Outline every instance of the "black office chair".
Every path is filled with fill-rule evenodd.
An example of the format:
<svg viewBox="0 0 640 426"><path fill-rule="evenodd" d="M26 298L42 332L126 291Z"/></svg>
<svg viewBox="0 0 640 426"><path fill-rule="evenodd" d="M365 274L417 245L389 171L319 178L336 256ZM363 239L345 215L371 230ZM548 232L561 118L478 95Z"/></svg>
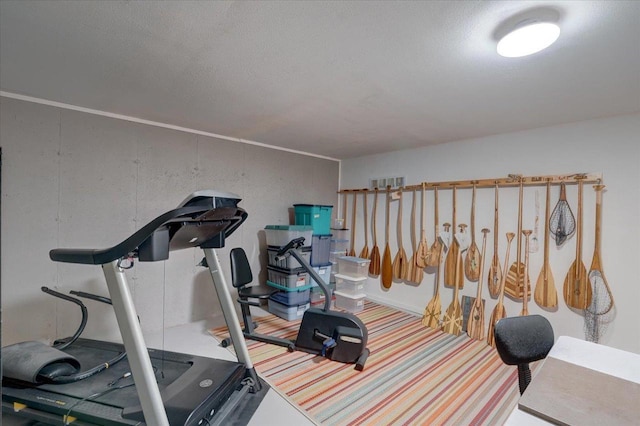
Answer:
<svg viewBox="0 0 640 426"><path fill-rule="evenodd" d="M529 316L510 317L504 318L498 321L495 326L495 336L496 348L503 362L508 365L517 365L518 371L520 395L523 394L531 379L531 372L528 363L540 360L546 357L554 343L554 334L551 325L547 319L539 315L527 315Z"/></svg>
<svg viewBox="0 0 640 426"><path fill-rule="evenodd" d="M260 301L267 299L272 295L278 292L278 289L268 286L264 284L250 285L253 281L253 275L245 252L243 248L233 248L230 253L230 263L231 267L232 285L238 290L238 297L237 301L240 305L244 326L243 333L245 338L286 347L292 351L294 348L294 342L289 340L261 334L255 332L257 325L252 318L250 310L250 306L261 307ZM221 346L226 347L231 344L231 338L226 338L221 342Z"/></svg>

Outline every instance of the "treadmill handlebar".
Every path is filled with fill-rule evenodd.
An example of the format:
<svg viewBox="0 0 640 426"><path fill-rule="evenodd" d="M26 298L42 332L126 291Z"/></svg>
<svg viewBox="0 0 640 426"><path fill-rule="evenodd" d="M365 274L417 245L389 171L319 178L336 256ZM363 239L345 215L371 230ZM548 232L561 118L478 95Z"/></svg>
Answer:
<svg viewBox="0 0 640 426"><path fill-rule="evenodd" d="M227 237L240 226L248 216L245 210L236 206L240 199L218 200L213 200L207 203L202 201L204 197L200 195L197 203L188 204L166 212L154 219L122 242L112 247L101 249L74 249L62 248L52 249L49 253L51 260L59 262L96 265L103 265L131 255L137 256L142 245L145 252L145 259L139 258L140 261L167 260L169 251L185 248L204 246L222 233ZM173 239L180 239L174 247L171 243Z"/></svg>

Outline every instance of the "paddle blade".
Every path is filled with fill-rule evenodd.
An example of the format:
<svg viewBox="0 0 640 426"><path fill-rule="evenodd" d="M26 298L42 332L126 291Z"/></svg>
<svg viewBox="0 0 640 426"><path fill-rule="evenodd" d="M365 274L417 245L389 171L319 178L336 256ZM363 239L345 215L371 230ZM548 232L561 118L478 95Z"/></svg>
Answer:
<svg viewBox="0 0 640 426"><path fill-rule="evenodd" d="M426 238L423 237L418 246L416 252L415 258L415 262L416 266L422 269L427 266L427 258L429 255L429 249L427 243Z"/></svg>
<svg viewBox="0 0 640 426"><path fill-rule="evenodd" d="M399 280L403 280L406 276L407 268L407 263L406 252L401 247L398 251L393 261L392 266L392 273L393 279Z"/></svg>
<svg viewBox="0 0 640 426"><path fill-rule="evenodd" d="M381 260L379 250L377 245L374 245L374 246L371 253L370 259L369 270L369 274L373 276L379 276L380 274Z"/></svg>
<svg viewBox="0 0 640 426"><path fill-rule="evenodd" d="M454 287L456 283L456 260L458 257L459 252L459 248L458 244L454 242L451 247L447 254L445 259L444 282L445 286Z"/></svg>
<svg viewBox="0 0 640 426"><path fill-rule="evenodd" d="M407 275L407 280L412 283L419 284L422 282L424 276L424 272L423 268L417 265L418 256L417 252L414 257L413 262L409 262L410 266L409 266Z"/></svg>
<svg viewBox="0 0 640 426"><path fill-rule="evenodd" d="M369 257L369 251L368 246L364 246L359 255L359 258L366 259L370 258Z"/></svg>
<svg viewBox="0 0 640 426"><path fill-rule="evenodd" d="M440 264L441 246L440 240L436 240L432 245L428 252L428 254L425 259L426 266L432 267L436 267Z"/></svg>
<svg viewBox="0 0 640 426"><path fill-rule="evenodd" d="M468 280L473 282L477 282L479 278L480 266L480 253L478 247L474 242L471 246L467 252L464 263L464 272Z"/></svg>
<svg viewBox="0 0 640 426"><path fill-rule="evenodd" d="M422 324L429 328L436 329L440 328L441 310L441 302L438 294L436 294L429 302L425 309L424 314L422 320Z"/></svg>
<svg viewBox="0 0 640 426"><path fill-rule="evenodd" d="M546 267L543 266L537 280L534 293L534 299L537 304L542 307L553 308L557 306L557 293L551 269L547 263ZM545 268L547 270L545 275Z"/></svg>
<svg viewBox="0 0 640 426"><path fill-rule="evenodd" d="M565 278L563 288L563 293L566 304L570 307L582 310L587 309L591 303L592 295L592 289L587 276L586 267L580 259L576 259L572 264Z"/></svg>
<svg viewBox="0 0 640 426"><path fill-rule="evenodd" d="M500 285L502 278L502 269L499 262L499 258L494 254L491 267L489 271L488 278L488 287L491 297L496 298L498 297L500 290Z"/></svg>
<svg viewBox="0 0 640 426"><path fill-rule="evenodd" d="M387 288L387 289L391 287L392 282L393 278L393 268L390 249L388 243L385 248L382 260L381 278L383 287Z"/></svg>
<svg viewBox="0 0 640 426"><path fill-rule="evenodd" d="M484 340L484 304L476 298L474 302L470 311L467 323L467 333L470 338L477 340Z"/></svg>
<svg viewBox="0 0 640 426"><path fill-rule="evenodd" d="M488 332L487 337L487 344L495 348L495 324L501 319L506 317L506 311L503 305L499 303L492 312L490 319Z"/></svg>
<svg viewBox="0 0 640 426"><path fill-rule="evenodd" d="M524 286L526 281L528 286L527 291L530 295L530 280L525 275L525 265L521 262L514 262L507 273L505 284L505 294L516 300L522 299L524 295Z"/></svg>
<svg viewBox="0 0 640 426"><path fill-rule="evenodd" d="M456 298L450 305L445 312L443 319L442 328L443 332L457 336L461 334L462 330L462 313L460 305Z"/></svg>

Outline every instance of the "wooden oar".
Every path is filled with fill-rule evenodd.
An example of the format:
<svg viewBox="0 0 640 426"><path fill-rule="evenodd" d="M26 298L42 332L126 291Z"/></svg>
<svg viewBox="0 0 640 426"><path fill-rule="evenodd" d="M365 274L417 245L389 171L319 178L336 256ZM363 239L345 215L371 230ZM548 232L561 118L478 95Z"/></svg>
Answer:
<svg viewBox="0 0 640 426"><path fill-rule="evenodd" d="M455 287L457 283L457 259L459 252L459 248L454 237L451 243L445 259L445 267L444 282L445 286ZM453 185L452 194L452 233L457 233L456 224L456 187Z"/></svg>
<svg viewBox="0 0 640 426"><path fill-rule="evenodd" d="M550 180L547 181L546 196L545 221L544 244L544 262L536 283L534 295L534 299L537 304L543 307L552 308L557 306L557 293L551 268L549 262L549 251L550 233L549 229L550 201Z"/></svg>
<svg viewBox="0 0 640 426"><path fill-rule="evenodd" d="M477 294L470 311L467 323L467 333L470 338L477 340L484 340L484 306L482 298L482 290L483 284L482 280L485 260L487 234L491 231L485 227L482 231L483 235L482 251L480 257L479 276Z"/></svg>
<svg viewBox="0 0 640 426"><path fill-rule="evenodd" d="M499 261L498 245L499 235L499 231L498 227L499 221L499 211L498 204L499 206L498 193L498 183L496 182L494 191L495 195L494 212L494 234L493 255L491 265L488 276L488 286L490 295L494 298L498 297L500 289L500 285L502 278L502 270Z"/></svg>
<svg viewBox="0 0 640 426"><path fill-rule="evenodd" d="M408 261L407 274L405 279L409 282L419 284L422 282L424 271L422 267L418 266L417 261L419 253L416 247L416 243L415 214L415 208L417 195L414 189L413 198L412 210L411 219L411 234L413 253L412 258Z"/></svg>
<svg viewBox="0 0 640 426"><path fill-rule="evenodd" d="M583 181L578 179L578 208L576 230L576 258L569 269L564 281L563 293L566 304L570 307L581 310L585 309L591 304L592 294L592 290L588 280L586 268L582 260L582 207Z"/></svg>
<svg viewBox="0 0 640 426"><path fill-rule="evenodd" d="M524 270L525 284L523 287L524 291L523 296L523 306L521 311L520 316L524 316L529 315L528 308L528 304L529 294L528 290L529 286L528 278L529 272L529 258L530 248L529 244L530 236L533 232L530 230L523 230L522 232L525 237L525 255Z"/></svg>
<svg viewBox="0 0 640 426"><path fill-rule="evenodd" d="M438 188L436 185L434 188L434 242L430 248L427 256L425 261L427 266L434 267L440 267L442 260L440 257L443 252L441 249L441 242L439 229L438 214Z"/></svg>
<svg viewBox="0 0 640 426"><path fill-rule="evenodd" d="M343 224L342 229L345 230L347 229L347 198L348 198L347 194L348 190L343 190L343 194L342 213L342 222Z"/></svg>
<svg viewBox="0 0 640 426"><path fill-rule="evenodd" d="M524 265L521 261L522 254L521 251L522 240L521 236L522 230L522 217L523 213L522 209L523 193L523 182L522 177L519 177L520 181L519 192L518 222L517 239L517 259L508 270L504 269L507 276L505 286L505 293L509 296L516 300L520 300L523 296L524 291L523 288L525 281L524 272ZM527 277L526 282L530 282Z"/></svg>
<svg viewBox="0 0 640 426"><path fill-rule="evenodd" d="M441 308L441 303L439 293L440 281L442 280L442 276L441 272L443 271L442 262L437 266L437 273L435 281L435 295L429 302L425 309L422 320L422 324L433 329L440 328ZM442 254L446 250L446 246L441 238L439 246L440 253L438 255L438 259L443 259Z"/></svg>
<svg viewBox="0 0 640 426"><path fill-rule="evenodd" d="M460 335L462 331L462 311L459 299L459 286L455 285L453 300L445 312L442 325L442 330L446 333L454 335ZM459 267L462 263L462 253L466 250L468 246L463 235L457 234L455 237L454 245L458 245L459 249L456 261L455 271L459 271ZM456 278L453 282L457 282Z"/></svg>
<svg viewBox="0 0 640 426"><path fill-rule="evenodd" d="M466 276L469 281L474 282L478 281L479 275L480 252L476 243L475 236L475 214L476 192L476 184L474 181L472 192L472 199L471 222L470 226L471 238L471 244L466 254L464 264L464 271Z"/></svg>
<svg viewBox="0 0 640 426"><path fill-rule="evenodd" d="M425 184L423 181L422 186L422 192L421 227L421 237L420 241L418 245L416 259L415 258L416 266L422 269L427 266L427 259L429 255L429 247L426 236L425 224L426 208Z"/></svg>
<svg viewBox="0 0 640 426"><path fill-rule="evenodd" d="M495 347L495 324L501 319L506 317L506 311L503 305L506 275L503 275L501 282L498 302L491 314L487 336L487 344L491 346ZM506 270L509 264L509 257L511 242L516 234L510 232L506 234L507 238L507 247L505 256L504 269Z"/></svg>
<svg viewBox="0 0 640 426"><path fill-rule="evenodd" d="M357 193L354 189L353 198L352 209L351 232L350 251L346 254L349 256L356 256L355 249L355 237L356 219L357 197Z"/></svg>
<svg viewBox="0 0 640 426"><path fill-rule="evenodd" d="M393 276L393 270L391 254L389 243L389 233L390 199L390 186L387 186L386 193L386 220L385 229L386 243L384 252L382 260L381 271L381 279L383 287L387 289L391 287Z"/></svg>
<svg viewBox="0 0 640 426"><path fill-rule="evenodd" d="M378 187L375 188L374 196L372 216L373 247L370 255L369 274L375 277L380 276L381 260L379 250L377 243L377 239L376 216L377 211Z"/></svg>
<svg viewBox="0 0 640 426"><path fill-rule="evenodd" d="M403 246L402 235L402 227L403 193L402 188L399 188L398 211L397 230L398 250L393 262L393 278L399 281L403 280L406 275L407 265L408 259Z"/></svg>
<svg viewBox="0 0 640 426"><path fill-rule="evenodd" d="M363 193L364 211L364 231L365 243L359 255L360 258L367 259L369 258L368 237L368 231L369 233L368 224L367 193L366 189Z"/></svg>

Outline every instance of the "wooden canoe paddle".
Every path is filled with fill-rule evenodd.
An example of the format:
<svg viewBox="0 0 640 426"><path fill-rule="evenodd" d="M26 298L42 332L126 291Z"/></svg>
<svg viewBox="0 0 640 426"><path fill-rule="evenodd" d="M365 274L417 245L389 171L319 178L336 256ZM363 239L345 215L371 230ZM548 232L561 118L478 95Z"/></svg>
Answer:
<svg viewBox="0 0 640 426"><path fill-rule="evenodd" d="M433 329L440 328L441 308L441 303L439 293L439 289L442 276L443 266L442 268L442 261L437 267L437 273L435 283L435 295L429 302L425 309L422 320L422 324ZM442 255L446 248L445 242L440 239L440 244L438 245L440 252L438 255L438 259L444 259Z"/></svg>
<svg viewBox="0 0 640 426"><path fill-rule="evenodd" d="M434 242L430 248L429 247L429 252L426 258L426 266L433 267L440 267L442 259L439 257L444 253L441 249L442 240L440 238L438 211L438 188L436 185L434 188Z"/></svg>
<svg viewBox="0 0 640 426"><path fill-rule="evenodd" d="M399 196L398 203L397 232L398 250L394 258L392 266L393 278L399 281L403 280L406 276L407 264L408 261L406 253L403 246L402 235L402 226L403 204L403 192L402 188L399 188L398 195Z"/></svg>
<svg viewBox="0 0 640 426"><path fill-rule="evenodd" d="M417 250L417 254L415 260L416 266L422 269L427 266L427 259L429 255L429 247L426 236L425 223L426 209L426 205L425 184L423 181L422 186L422 195L421 199L422 203L421 216L421 238Z"/></svg>
<svg viewBox="0 0 640 426"><path fill-rule="evenodd" d="M499 236L498 232L499 220L499 195L498 197L499 187L496 181L494 193L495 198L494 207L494 234L493 255L490 269L488 275L488 286L490 295L494 298L498 297L502 275L502 270L499 261L498 244Z"/></svg>
<svg viewBox="0 0 640 426"><path fill-rule="evenodd" d="M550 233L549 229L550 201L550 182L548 178L547 182L545 216L544 249L544 258L543 265L537 280L534 293L534 299L537 304L542 307L553 308L557 306L557 292L551 268L549 262L549 251Z"/></svg>
<svg viewBox="0 0 640 426"><path fill-rule="evenodd" d="M480 257L479 276L477 294L470 311L467 323L467 333L470 338L477 340L484 340L484 306L482 298L482 290L483 284L482 280L484 268L486 249L487 235L490 231L489 229L485 228L481 231L483 235L482 250Z"/></svg>
<svg viewBox="0 0 640 426"><path fill-rule="evenodd" d="M416 244L416 224L415 217L417 194L416 189L413 192L413 198L411 218L411 235L413 254L407 265L407 270L405 280L411 283L420 284L423 278L424 272L423 268L418 265L417 261L419 254Z"/></svg>
<svg viewBox="0 0 640 426"><path fill-rule="evenodd" d="M454 288L454 295L451 303L445 312L443 319L442 328L443 332L457 336L461 334L462 330L462 311L459 298L459 286L455 285ZM459 267L462 263L462 253L467 249L468 245L465 240L465 237L461 234L456 234L454 245L457 245L459 249L456 261L455 270L457 274L460 269ZM454 279L454 284L458 280Z"/></svg>
<svg viewBox="0 0 640 426"><path fill-rule="evenodd" d="M521 261L522 255L521 249L522 241L522 219L523 211L522 207L523 203L523 182L522 177L519 177L520 181L519 190L518 220L517 239L517 257L515 262L510 267L508 270L504 270L507 275L505 286L505 293L512 298L519 301L523 296L524 291L523 290L524 283L529 281L527 277L525 281L524 272L524 265Z"/></svg>
<svg viewBox="0 0 640 426"><path fill-rule="evenodd" d="M354 189L353 198L352 209L351 232L350 249L346 256L356 256L355 249L355 236L356 220L357 198L357 193Z"/></svg>
<svg viewBox="0 0 640 426"><path fill-rule="evenodd" d="M457 276L457 259L459 251L458 245L454 236L450 245L445 261L444 285L451 287L456 287L459 281L457 280L463 278ZM456 186L453 186L452 193L452 233L457 234L456 221Z"/></svg>
<svg viewBox="0 0 640 426"><path fill-rule="evenodd" d="M480 252L475 239L475 214L476 192L476 184L474 181L472 192L472 198L471 221L470 225L471 239L471 244L466 253L464 264L464 269L465 275L470 282L477 282L479 276Z"/></svg>
<svg viewBox="0 0 640 426"><path fill-rule="evenodd" d="M385 230L386 242L385 249L383 255L381 269L381 281L384 288L390 288L392 283L393 275L393 268L391 255L389 243L390 199L390 186L387 186L386 193L386 219Z"/></svg>
<svg viewBox="0 0 640 426"><path fill-rule="evenodd" d="M372 224L373 246L370 257L369 274L375 277L380 276L380 268L381 260L378 246L377 245L377 239L376 218L377 210L378 188L376 187L374 191L374 196L372 216Z"/></svg>
<svg viewBox="0 0 640 426"><path fill-rule="evenodd" d="M525 253L524 270L525 284L523 287L524 291L523 296L523 306L521 311L520 316L524 316L529 315L528 308L528 304L529 294L528 289L530 286L528 281L529 271L529 258L530 248L529 244L532 231L530 230L523 230L522 232L525 237Z"/></svg>
<svg viewBox="0 0 640 426"><path fill-rule="evenodd" d="M347 194L348 190L343 190L343 194L342 213L342 229L345 230L347 229L347 202L348 196Z"/></svg>
<svg viewBox="0 0 640 426"><path fill-rule="evenodd" d="M578 206L576 230L576 258L569 269L564 281L563 293L566 304L570 307L577 309L584 310L591 304L592 294L592 290L587 275L586 268L582 260L582 213L583 208L582 204L583 186L583 182L580 178L578 181Z"/></svg>
<svg viewBox="0 0 640 426"><path fill-rule="evenodd" d="M364 233L365 243L359 255L360 258L367 259L369 258L368 237L368 231L369 233L368 224L368 217L367 194L366 189L363 193L364 213Z"/></svg>
<svg viewBox="0 0 640 426"><path fill-rule="evenodd" d="M503 304L504 300L504 295L506 276L504 273L501 282L498 302L495 307L490 317L489 326L487 336L487 344L495 348L495 324L501 319L506 317L506 311ZM507 246L504 265L504 270L506 270L509 264L509 257L511 242L516 234L510 232L506 234L507 238Z"/></svg>

